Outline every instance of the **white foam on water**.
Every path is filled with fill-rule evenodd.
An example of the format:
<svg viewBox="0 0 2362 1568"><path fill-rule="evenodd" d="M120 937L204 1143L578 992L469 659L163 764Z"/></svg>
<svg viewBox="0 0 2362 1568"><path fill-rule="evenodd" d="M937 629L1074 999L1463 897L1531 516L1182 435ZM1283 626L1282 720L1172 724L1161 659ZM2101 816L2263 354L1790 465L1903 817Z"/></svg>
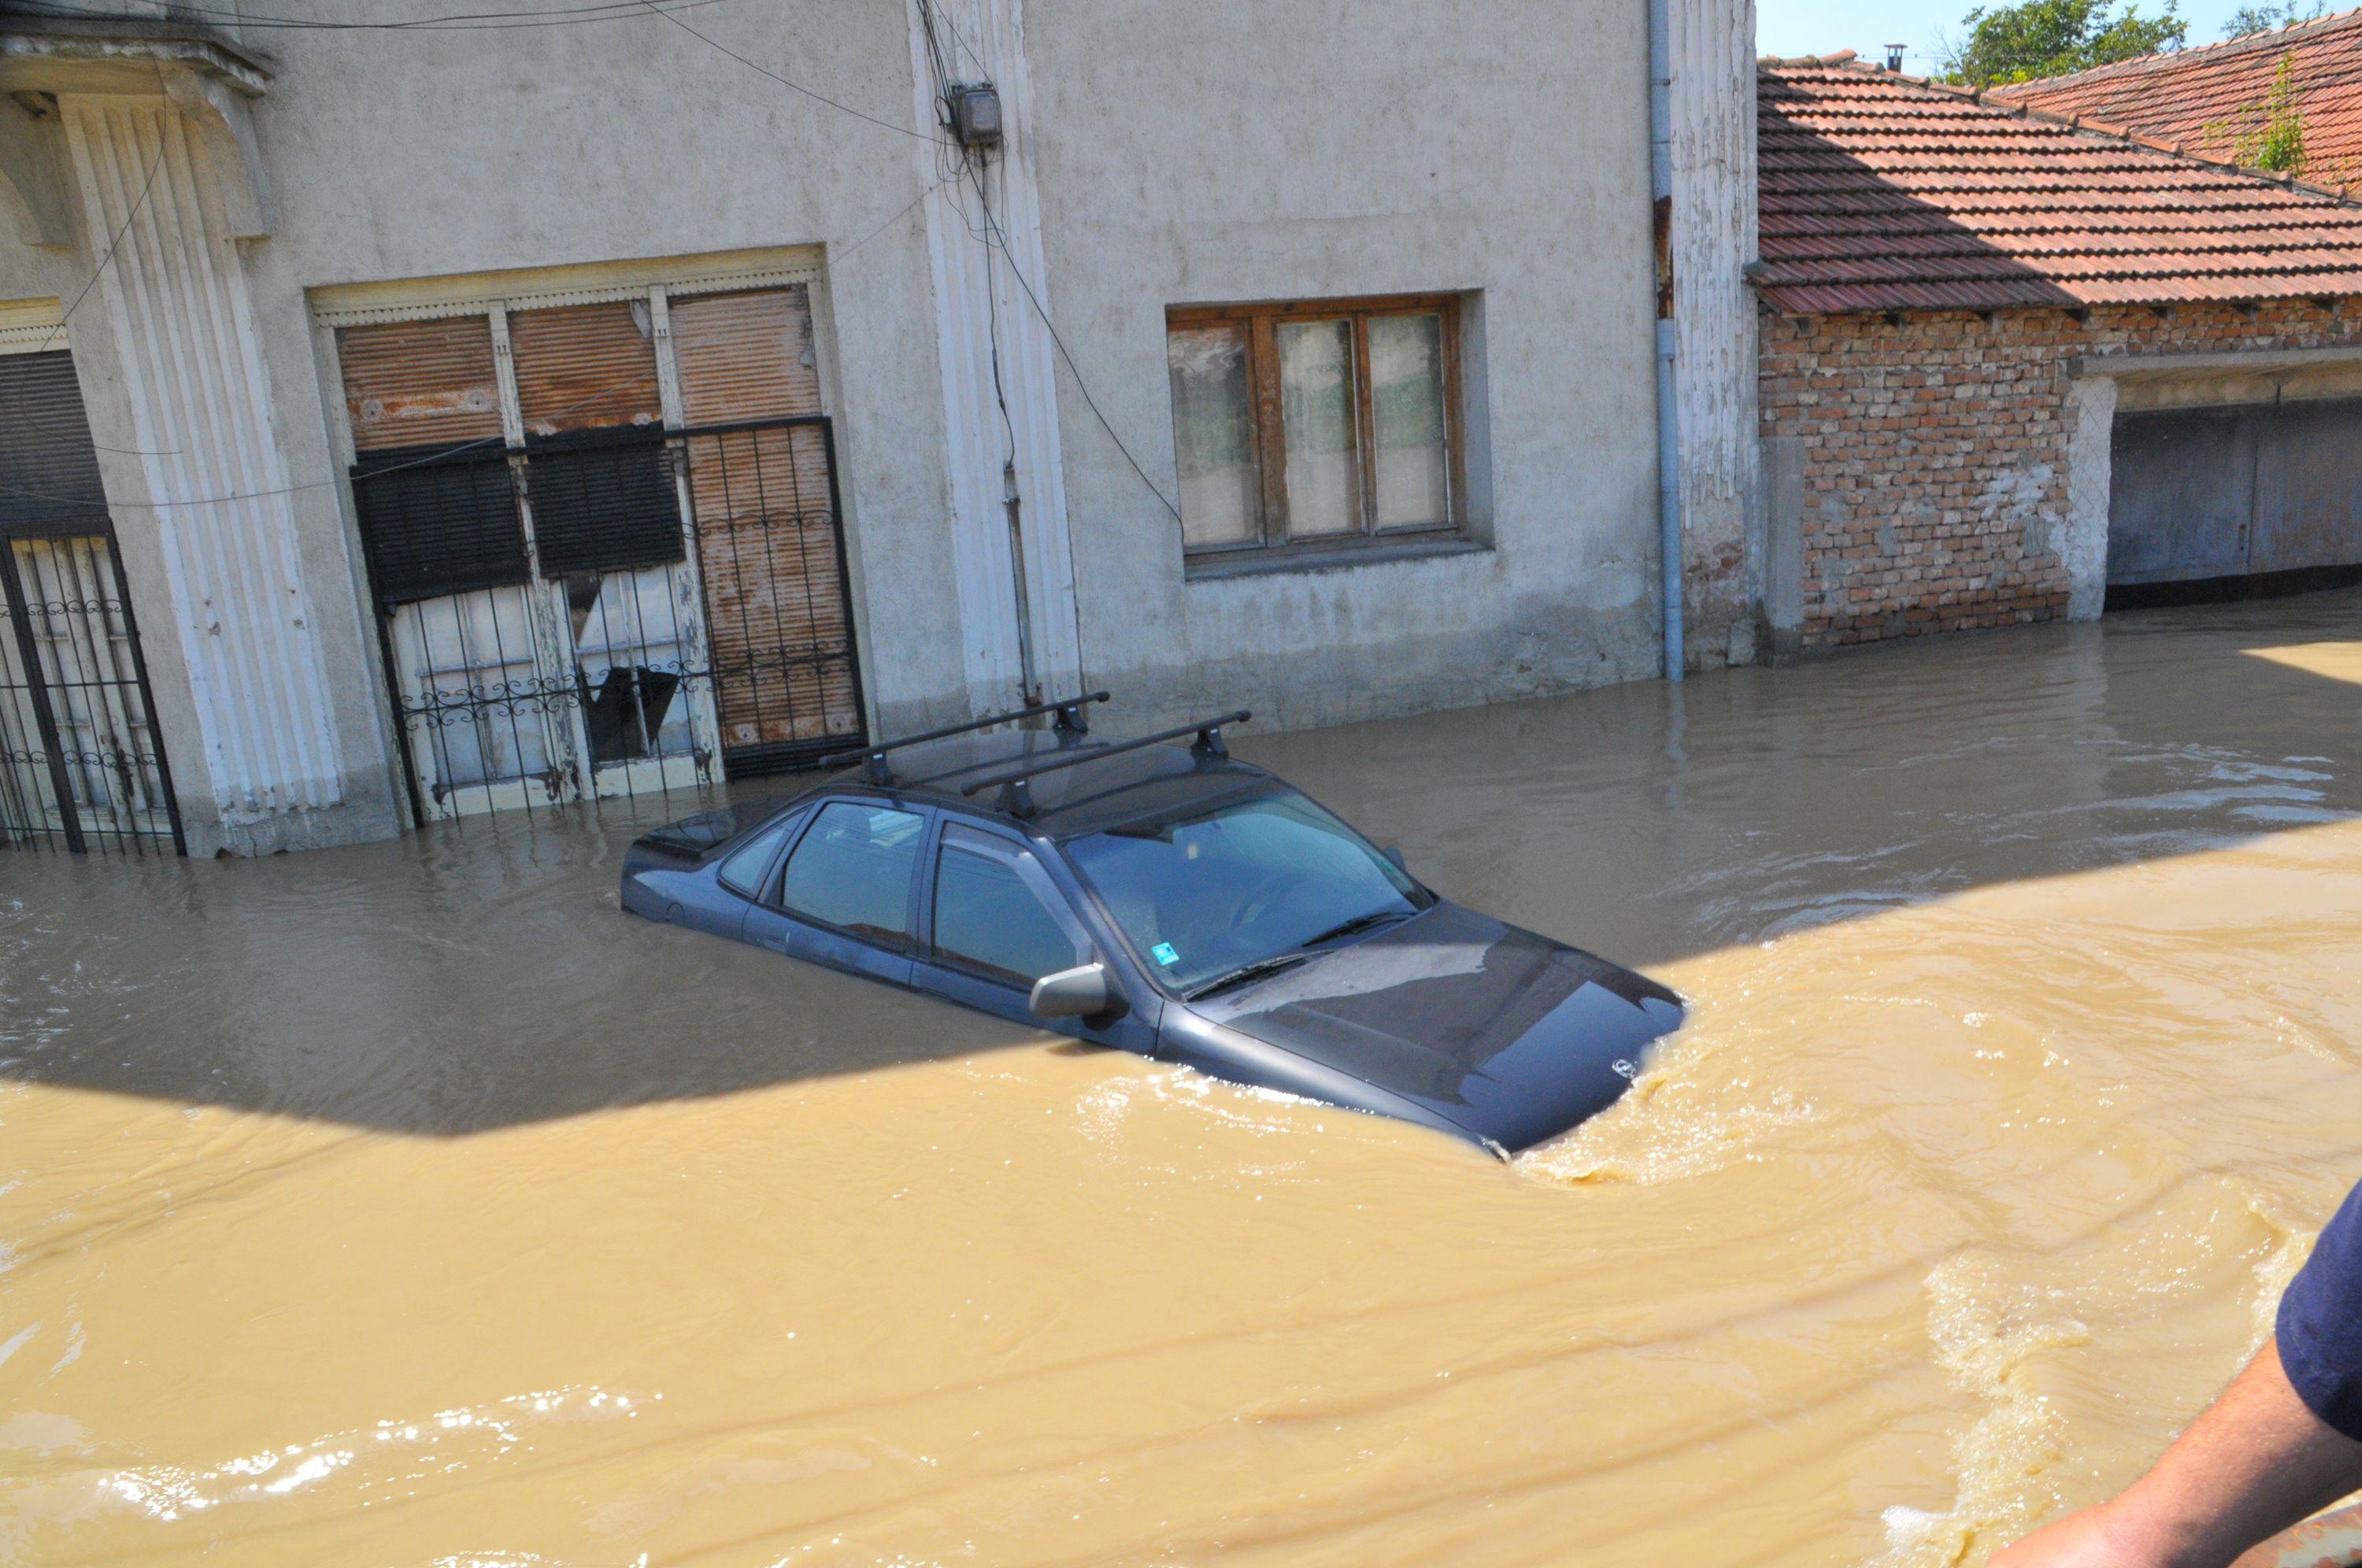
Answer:
<svg viewBox="0 0 2362 1568"><path fill-rule="evenodd" d="M641 1401L589 1385L513 1395L483 1405L447 1409L416 1419L392 1419L277 1450L242 1455L207 1466L150 1465L83 1474L88 1501L99 1507L127 1508L166 1523L229 1504L259 1502L320 1487L338 1478L364 1492L400 1485L427 1475L451 1475L509 1457L528 1447L533 1427L548 1422L633 1419ZM92 1509L76 1504L70 1494L81 1490L69 1482L42 1487L39 1497L21 1494L14 1500L57 1519L84 1517Z"/></svg>

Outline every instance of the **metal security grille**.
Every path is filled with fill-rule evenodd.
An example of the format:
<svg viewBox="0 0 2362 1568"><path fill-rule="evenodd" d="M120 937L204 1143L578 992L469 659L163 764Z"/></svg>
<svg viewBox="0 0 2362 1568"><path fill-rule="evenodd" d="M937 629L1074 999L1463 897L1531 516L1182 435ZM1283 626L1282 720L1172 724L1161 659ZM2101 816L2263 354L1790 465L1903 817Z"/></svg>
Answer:
<svg viewBox="0 0 2362 1568"><path fill-rule="evenodd" d="M146 666L70 352L0 355L0 845L142 852L153 846L186 852L168 763L157 732Z"/></svg>
<svg viewBox="0 0 2362 1568"><path fill-rule="evenodd" d="M715 427L689 433L683 442L707 603L717 714L727 770L732 777L757 776L802 767L866 738L832 428L824 417L811 416Z"/></svg>
<svg viewBox="0 0 2362 1568"><path fill-rule="evenodd" d="M146 669L122 573L108 535L9 538L0 558L0 844L131 852L163 846L186 853L169 769L154 724Z"/></svg>
<svg viewBox="0 0 2362 1568"><path fill-rule="evenodd" d="M541 809L575 800L696 793L721 780L802 766L865 737L829 423L815 415L667 434L641 427L571 434L490 458L478 452L405 461L400 450L368 453L351 470L407 782L420 821Z"/></svg>

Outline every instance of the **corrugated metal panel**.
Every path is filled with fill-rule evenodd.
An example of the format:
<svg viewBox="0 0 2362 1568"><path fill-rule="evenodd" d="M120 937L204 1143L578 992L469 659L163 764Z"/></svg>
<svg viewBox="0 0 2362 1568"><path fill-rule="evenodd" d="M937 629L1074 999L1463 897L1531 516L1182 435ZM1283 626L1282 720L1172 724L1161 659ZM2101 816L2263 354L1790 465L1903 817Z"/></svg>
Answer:
<svg viewBox="0 0 2362 1568"><path fill-rule="evenodd" d="M83 534L105 531L108 512L93 443L71 356L67 351L0 356L0 536Z"/></svg>
<svg viewBox="0 0 2362 1568"><path fill-rule="evenodd" d="M669 315L686 424L694 426L822 413L821 397L807 291L800 287L690 298L672 302Z"/></svg>
<svg viewBox="0 0 2362 1568"><path fill-rule="evenodd" d="M480 315L340 328L337 347L355 448L361 451L458 444L502 436L498 387L489 321Z"/></svg>
<svg viewBox="0 0 2362 1568"><path fill-rule="evenodd" d="M520 409L528 436L547 436L568 430L657 424L661 421L661 395L646 304L643 302L613 302L511 312L508 320Z"/></svg>

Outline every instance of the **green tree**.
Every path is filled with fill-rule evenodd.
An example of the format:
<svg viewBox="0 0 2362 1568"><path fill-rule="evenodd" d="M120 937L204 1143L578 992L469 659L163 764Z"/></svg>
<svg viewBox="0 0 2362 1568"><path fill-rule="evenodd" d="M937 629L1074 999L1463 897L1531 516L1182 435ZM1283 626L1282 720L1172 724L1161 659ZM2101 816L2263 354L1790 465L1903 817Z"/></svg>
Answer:
<svg viewBox="0 0 2362 1568"><path fill-rule="evenodd" d="M1942 47L1940 61L1947 81L1980 87L2066 74L2127 59L2178 50L2186 37L2187 22L2178 15L2176 0L2165 0L2159 16L2144 16L2136 4L2115 16L2111 0L2020 0L2019 4L1976 7L1965 17L1966 40Z"/></svg>
<svg viewBox="0 0 2362 1568"><path fill-rule="evenodd" d="M2224 26L2223 35L2226 40L2317 20L2327 15L2325 0L2312 0L2310 6L2296 0L2266 0L2261 5L2244 5L2235 9Z"/></svg>

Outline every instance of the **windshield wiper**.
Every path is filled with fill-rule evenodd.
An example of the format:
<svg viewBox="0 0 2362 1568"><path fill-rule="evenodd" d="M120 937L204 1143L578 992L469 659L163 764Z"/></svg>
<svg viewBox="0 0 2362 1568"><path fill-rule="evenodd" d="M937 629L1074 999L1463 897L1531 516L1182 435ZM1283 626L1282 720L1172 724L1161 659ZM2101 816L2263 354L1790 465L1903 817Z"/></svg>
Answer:
<svg viewBox="0 0 2362 1568"><path fill-rule="evenodd" d="M1183 1000L1195 1000L1253 980L1308 962L1312 954L1298 952L1270 956L1238 967L1185 992Z"/></svg>
<svg viewBox="0 0 2362 1568"><path fill-rule="evenodd" d="M1415 911L1375 911L1343 922L1304 941L1299 947L1309 948L1330 942L1362 933L1380 926L1408 919Z"/></svg>

